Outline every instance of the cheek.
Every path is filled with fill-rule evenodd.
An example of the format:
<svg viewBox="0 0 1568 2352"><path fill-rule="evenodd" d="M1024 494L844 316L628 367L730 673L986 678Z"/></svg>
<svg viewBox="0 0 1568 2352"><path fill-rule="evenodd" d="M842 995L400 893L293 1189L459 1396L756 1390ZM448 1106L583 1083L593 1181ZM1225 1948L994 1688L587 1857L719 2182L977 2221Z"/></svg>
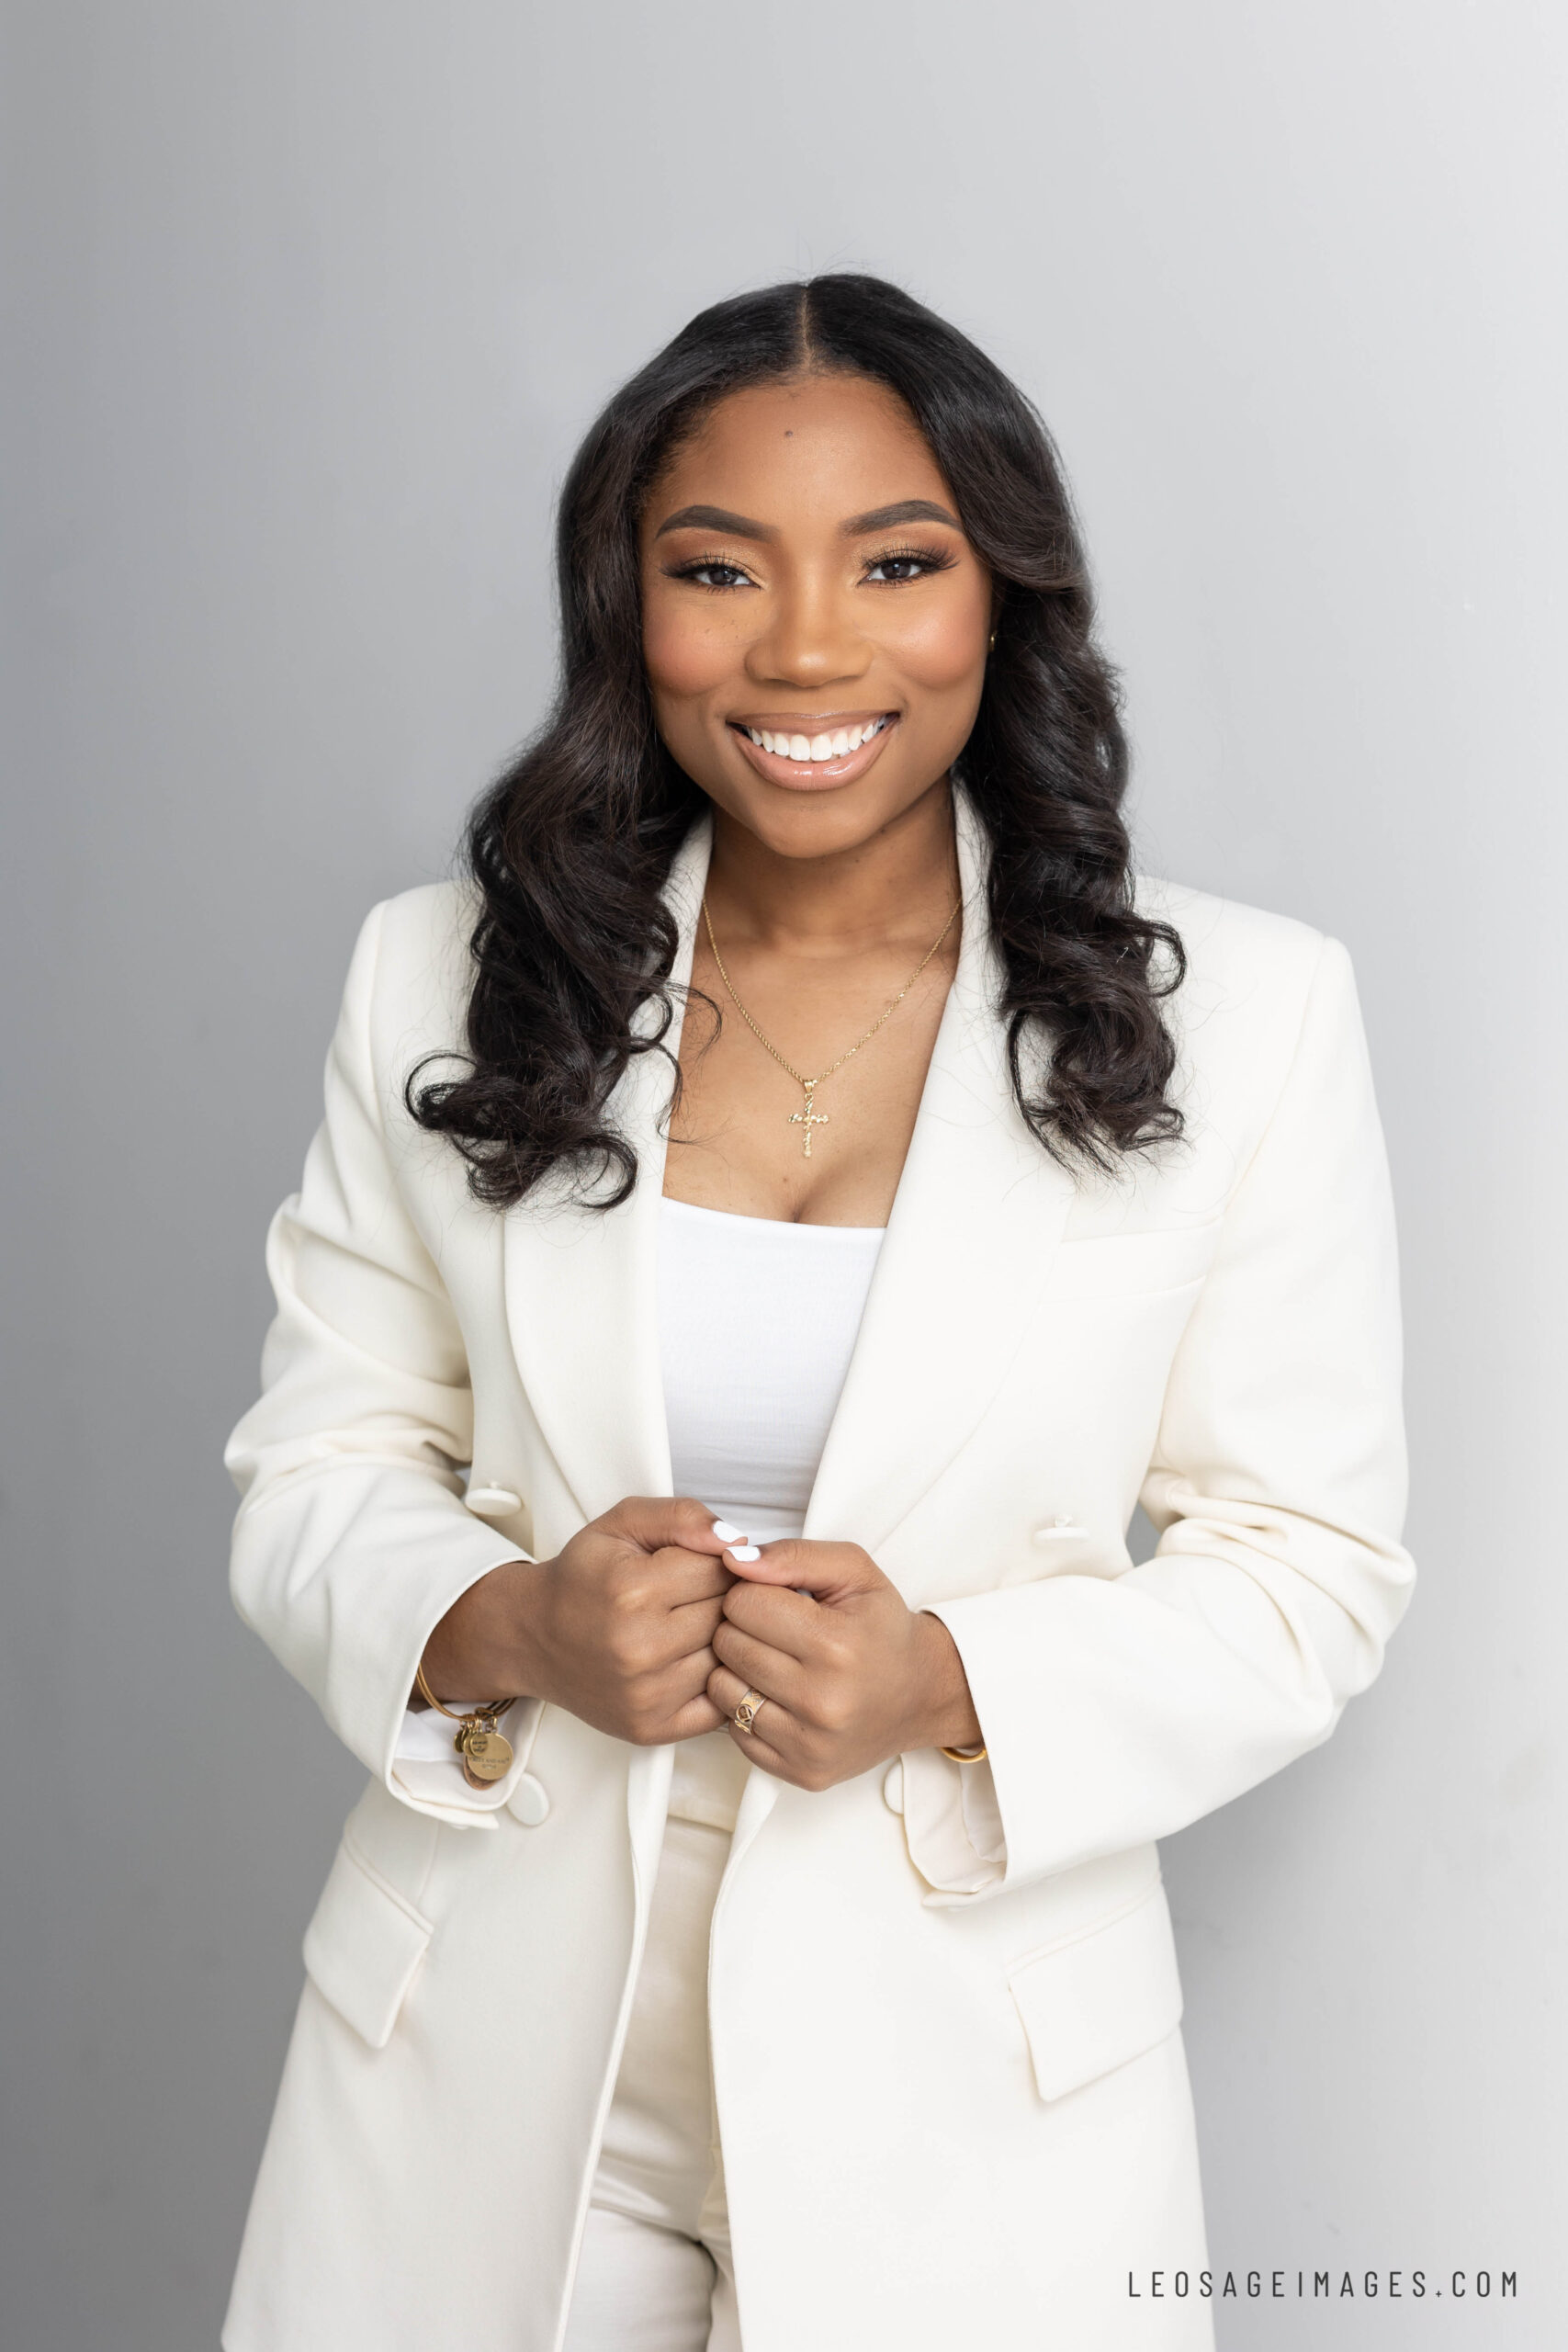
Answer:
<svg viewBox="0 0 1568 2352"><path fill-rule="evenodd" d="M677 609L654 597L645 606L643 644L646 667L655 692L675 697L699 696L721 681L734 666L732 635L713 616L684 601Z"/></svg>
<svg viewBox="0 0 1568 2352"><path fill-rule="evenodd" d="M984 665L989 624L989 603L987 594L966 594L927 603L922 610L907 610L892 616L892 626L883 632L884 646L911 681L929 692L950 691L972 683Z"/></svg>

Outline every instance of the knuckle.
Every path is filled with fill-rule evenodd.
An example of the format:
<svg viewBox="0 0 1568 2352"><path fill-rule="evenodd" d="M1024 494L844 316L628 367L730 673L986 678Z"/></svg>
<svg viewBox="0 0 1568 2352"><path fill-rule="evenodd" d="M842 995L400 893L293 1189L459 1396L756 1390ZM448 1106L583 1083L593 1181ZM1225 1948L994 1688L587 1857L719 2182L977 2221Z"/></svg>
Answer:
<svg viewBox="0 0 1568 2352"><path fill-rule="evenodd" d="M608 1645L612 1662L625 1676L646 1672L652 1662L652 1646L647 1626L639 1623L624 1623L612 1627Z"/></svg>

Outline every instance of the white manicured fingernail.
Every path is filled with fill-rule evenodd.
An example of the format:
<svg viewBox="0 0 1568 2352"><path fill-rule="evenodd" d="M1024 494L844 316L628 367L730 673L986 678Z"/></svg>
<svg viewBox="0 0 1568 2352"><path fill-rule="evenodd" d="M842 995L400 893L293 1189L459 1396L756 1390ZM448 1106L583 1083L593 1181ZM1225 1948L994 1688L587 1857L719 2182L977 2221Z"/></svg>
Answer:
<svg viewBox="0 0 1568 2352"><path fill-rule="evenodd" d="M713 1532L725 1545L744 1544L749 1540L745 1532L724 1520L720 1519L713 1522Z"/></svg>
<svg viewBox="0 0 1568 2352"><path fill-rule="evenodd" d="M747 1543L728 1545L731 1556L738 1561L751 1562L760 1558L760 1547Z"/></svg>

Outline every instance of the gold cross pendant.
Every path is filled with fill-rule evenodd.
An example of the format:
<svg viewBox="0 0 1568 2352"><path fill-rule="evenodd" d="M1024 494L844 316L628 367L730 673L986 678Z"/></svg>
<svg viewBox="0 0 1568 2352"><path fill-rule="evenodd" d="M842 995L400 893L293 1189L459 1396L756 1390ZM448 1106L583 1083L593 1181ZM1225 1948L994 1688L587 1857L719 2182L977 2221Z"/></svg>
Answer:
<svg viewBox="0 0 1568 2352"><path fill-rule="evenodd" d="M803 1111L790 1114L788 1123L802 1125L804 1129L804 1157L808 1159L812 1155L812 1130L815 1125L829 1123L829 1114L816 1114L813 1105L813 1083L805 1085L805 1105Z"/></svg>

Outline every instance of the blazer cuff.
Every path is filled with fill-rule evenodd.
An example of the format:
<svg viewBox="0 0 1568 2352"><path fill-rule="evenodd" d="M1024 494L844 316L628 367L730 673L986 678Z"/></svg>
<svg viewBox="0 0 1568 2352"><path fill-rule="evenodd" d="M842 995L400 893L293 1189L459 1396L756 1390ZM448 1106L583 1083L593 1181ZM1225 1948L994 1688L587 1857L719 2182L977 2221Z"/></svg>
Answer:
<svg viewBox="0 0 1568 2352"><path fill-rule="evenodd" d="M513 1747L514 1763L503 1780L475 1789L464 1777L449 1719L434 1709L405 1711L391 1761L391 1782L423 1810L452 1817L464 1826L493 1826L490 1817L502 1809L515 1783L542 1705L536 1699L519 1700L502 1720L502 1729Z"/></svg>
<svg viewBox="0 0 1568 2352"><path fill-rule="evenodd" d="M409 1464L346 1453L251 1488L235 1521L233 1580L239 1613L265 1635L281 1661L317 1700L332 1729L400 1803L474 1826L495 1826L491 1811L473 1808L460 1773L437 1778L438 1796L426 1796L424 1773L404 1781L395 1769L396 1752L417 1668L433 1630L464 1593L498 1567L527 1560L531 1555L467 1510L450 1484ZM517 1708L516 1762L497 1789L502 1804L521 1776L538 1709L529 1718Z"/></svg>
<svg viewBox="0 0 1568 2352"><path fill-rule="evenodd" d="M962 1763L945 1757L934 1748L908 1752L901 1758L903 1813L906 1838L911 1860L932 1891L924 1899L928 1908L954 1907L999 1884L1005 1875L1007 1853L999 1807L988 1761L983 1758Z"/></svg>

